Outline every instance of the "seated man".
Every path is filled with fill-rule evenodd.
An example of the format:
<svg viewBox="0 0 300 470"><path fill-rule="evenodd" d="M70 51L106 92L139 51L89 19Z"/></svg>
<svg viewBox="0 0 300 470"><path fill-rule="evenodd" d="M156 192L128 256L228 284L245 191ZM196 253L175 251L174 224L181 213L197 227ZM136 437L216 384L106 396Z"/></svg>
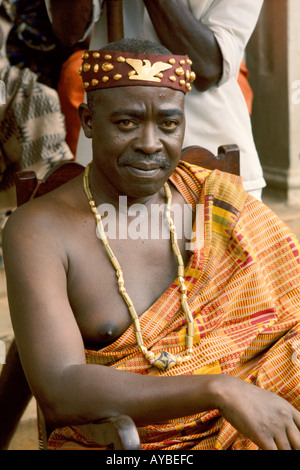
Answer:
<svg viewBox="0 0 300 470"><path fill-rule="evenodd" d="M4 251L10 308L18 348L26 377L48 423L56 428L49 438L49 448L68 448L70 441L79 448L98 448L80 426L105 417L123 414L130 415L138 426L143 449L300 449L299 321L300 313L300 247L293 234L266 206L245 192L239 178L217 171L210 171L179 161L185 128L184 98L193 77L187 57L171 55L163 46L139 40L125 40L98 51L86 51L81 72L89 103L80 105L80 117L86 137L93 140L93 160L84 174L46 195L20 207L9 219L4 232ZM188 205L192 208L195 243L175 216ZM171 236L148 237L143 225L154 229L166 222ZM135 221L133 212L138 209L144 214L139 219L142 237L128 236ZM153 228L152 208L166 204L166 212ZM105 230L108 210L115 214L115 231Z"/></svg>

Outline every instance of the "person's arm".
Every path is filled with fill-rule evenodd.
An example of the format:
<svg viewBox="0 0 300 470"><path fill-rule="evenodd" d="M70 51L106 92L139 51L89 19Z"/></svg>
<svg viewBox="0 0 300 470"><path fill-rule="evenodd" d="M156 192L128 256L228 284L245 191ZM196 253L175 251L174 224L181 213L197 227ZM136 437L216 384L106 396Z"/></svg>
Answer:
<svg viewBox="0 0 300 470"><path fill-rule="evenodd" d="M63 233L58 234L54 229L58 225L56 220L38 214L39 205L32 205L15 212L6 225L3 238L4 257L7 271L8 293L13 325L23 366L30 385L48 422L56 426L67 424L86 424L105 417L126 414L132 417L137 425L146 425L217 408L234 427L255 442L263 449L286 448L300 448L300 413L285 401L274 394L260 389L239 379L224 375L204 375L165 377L145 376L98 365L86 364L83 340L68 300L66 278L68 267L68 248L65 244L68 237ZM65 227L65 217L62 216L61 229ZM40 214L46 214L45 207L40 207Z"/></svg>
<svg viewBox="0 0 300 470"><path fill-rule="evenodd" d="M49 4L51 11L51 18L53 31L62 44L70 47L78 43L83 38L88 26L91 22L93 9L93 0L49 0Z"/></svg>
<svg viewBox="0 0 300 470"><path fill-rule="evenodd" d="M15 341L14 339L7 353L6 362L1 371L0 382L0 450L4 450L8 449L9 445L20 420L32 396L32 394L27 382L23 369L21 365L19 356Z"/></svg>
<svg viewBox="0 0 300 470"><path fill-rule="evenodd" d="M222 75L222 54L213 32L193 15L191 11L182 3L182 0L143 0L146 7L157 34L162 44L169 49L175 54L182 55L188 55L193 62L193 70L196 74L196 79L194 83L197 89L203 91L218 83Z"/></svg>

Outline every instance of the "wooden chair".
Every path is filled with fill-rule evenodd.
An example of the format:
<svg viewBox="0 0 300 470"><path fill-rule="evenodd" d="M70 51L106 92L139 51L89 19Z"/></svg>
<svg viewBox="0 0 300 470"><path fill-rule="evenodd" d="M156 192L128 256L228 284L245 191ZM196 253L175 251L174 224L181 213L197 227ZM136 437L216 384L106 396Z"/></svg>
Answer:
<svg viewBox="0 0 300 470"><path fill-rule="evenodd" d="M16 182L17 202L18 206L32 199L43 195L65 183L83 172L84 167L76 162L66 162L58 165L49 171L42 180L38 180L34 171L25 171L17 173L16 178ZM92 424L94 440L100 445L118 450L136 450L141 448L139 437L136 427L132 419L128 416L119 416L102 420ZM238 175L240 174L239 163L239 148L235 145L226 145L219 147L217 156L204 148L196 146L185 148L182 152L182 160L213 170L216 169ZM38 417L40 440L40 448L47 449L47 441L51 431L45 422L42 414L38 406Z"/></svg>

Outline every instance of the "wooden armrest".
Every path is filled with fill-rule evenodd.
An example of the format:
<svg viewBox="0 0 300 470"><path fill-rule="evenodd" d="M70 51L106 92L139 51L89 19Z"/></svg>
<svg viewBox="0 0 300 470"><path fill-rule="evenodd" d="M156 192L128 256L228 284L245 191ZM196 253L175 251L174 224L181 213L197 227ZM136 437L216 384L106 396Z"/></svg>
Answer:
<svg viewBox="0 0 300 470"><path fill-rule="evenodd" d="M108 418L84 425L79 426L82 431L93 441L100 446L117 450L140 450L141 448L140 440L138 432L134 422L129 416L123 415L119 415L119 416ZM40 448L47 451L47 442L50 435L51 431L46 424L41 410L39 406L37 406Z"/></svg>
<svg viewBox="0 0 300 470"><path fill-rule="evenodd" d="M117 450L140 450L141 448L140 440L138 432L134 422L129 416L123 415L100 420L94 423L80 426L81 429L95 442L101 446L103 446Z"/></svg>

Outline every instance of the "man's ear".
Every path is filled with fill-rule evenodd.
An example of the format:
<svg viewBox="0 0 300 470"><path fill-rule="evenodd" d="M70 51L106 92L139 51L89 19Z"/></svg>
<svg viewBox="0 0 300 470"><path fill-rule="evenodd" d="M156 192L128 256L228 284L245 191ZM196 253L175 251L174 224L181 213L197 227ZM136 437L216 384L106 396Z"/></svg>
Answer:
<svg viewBox="0 0 300 470"><path fill-rule="evenodd" d="M86 103L81 103L79 106L78 110L79 116L84 133L87 138L92 138L92 113L90 109Z"/></svg>

